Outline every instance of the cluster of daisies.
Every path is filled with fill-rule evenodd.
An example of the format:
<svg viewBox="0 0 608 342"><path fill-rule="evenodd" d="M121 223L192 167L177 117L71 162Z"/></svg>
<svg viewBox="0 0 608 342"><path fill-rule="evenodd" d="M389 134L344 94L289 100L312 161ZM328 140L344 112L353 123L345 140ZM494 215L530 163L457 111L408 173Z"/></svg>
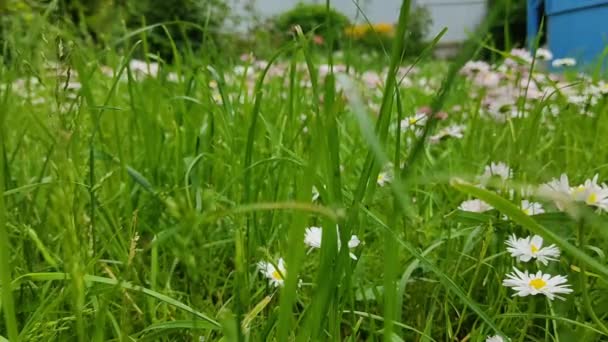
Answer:
<svg viewBox="0 0 608 342"><path fill-rule="evenodd" d="M540 186L538 190L538 195L553 201L558 209L563 211L567 209L569 204L578 202L600 209L598 210L608 211L608 186L603 183L599 184L597 174L591 179L587 179L584 183L576 186L571 186L567 174L562 174L559 179L552 179L551 181Z"/></svg>
<svg viewBox="0 0 608 342"><path fill-rule="evenodd" d="M500 184L505 185L508 180L511 179L513 173L511 168L503 162L493 162L486 166L483 173L477 177L478 186L484 188L496 181ZM479 213L488 211L493 209L493 207L485 202L478 199L465 200L460 204L459 209L463 211L474 212ZM520 203L521 210L529 216L543 214L545 211L541 203L535 202L528 199L522 199ZM533 192L529 189L522 189L522 195L528 195ZM511 190L508 195L513 196L513 192Z"/></svg>
<svg viewBox="0 0 608 342"><path fill-rule="evenodd" d="M536 295L540 294L544 295L550 300L556 298L565 299L558 294L567 294L573 291L567 281L567 277L560 275L553 276L539 270L535 273L530 273L526 270L522 271L514 266L513 272L508 274L506 279L503 281L503 285L511 288L517 292L513 295L524 297L530 295ZM550 261L559 261L560 251L554 244L543 248L543 238L537 235L519 238L512 234L506 242L508 252L520 262L528 262L535 259L546 267Z"/></svg>
<svg viewBox="0 0 608 342"><path fill-rule="evenodd" d="M566 107L545 101L547 98L558 99L566 103L578 113L589 116L593 116L594 111L590 109L608 96L608 83L600 80L594 80L583 73L576 75L576 80L572 81L560 74L548 74L541 71L547 68L549 61L554 69L566 69L576 65L576 60L572 58L565 58L553 59L552 53L545 49L537 49L535 67L533 67L533 56L529 51L522 49L513 49L507 58L500 64L491 65L484 61L470 61L461 69L461 73L473 83L472 95L482 97L482 115L499 123L503 123L511 119L526 117L536 105L543 106L543 113L550 114L542 117L556 116Z"/></svg>
<svg viewBox="0 0 608 342"><path fill-rule="evenodd" d="M503 281L503 286L511 288L516 292L512 296L525 297L531 295L545 295L550 301L556 298L564 300L559 294L569 294L573 291L567 281L567 277L560 275L553 276L539 270L535 273L531 273L527 270L523 271L514 266L513 272L509 273ZM543 247L543 238L537 235L519 238L513 233L506 242L507 250L516 260L525 263L534 260L546 267L550 261L559 261L560 251L555 245ZM505 340L499 335L487 337L486 342L504 342Z"/></svg>
<svg viewBox="0 0 608 342"><path fill-rule="evenodd" d="M268 261L262 261L258 262L257 267L261 274L268 279L270 285L275 287L284 286L284 279L286 278L287 270L285 262L283 258L279 258L276 264ZM322 244L323 228L314 226L306 228L305 233L304 242L309 248L309 252L315 249L320 249ZM352 235L347 244L349 250L354 249L362 243L356 235ZM336 226L337 249L340 250L341 246L339 231L338 227ZM350 259L357 260L357 256L353 252L349 252Z"/></svg>
<svg viewBox="0 0 608 342"><path fill-rule="evenodd" d="M524 297L530 295L543 294L549 299L560 298L557 294L564 294L572 292L567 283L567 277L559 275L555 276L538 271L530 274L527 270L522 271L515 267L512 273L507 274L507 278L502 282L504 286L512 288L517 292L513 295ZM560 255L559 249L554 245L543 247L543 237L536 235L522 238L512 235L506 242L508 252L520 262L528 262L535 259L539 263L545 266L551 261L557 261ZM484 173L477 178L480 187L485 187L495 178L503 184L511 178L513 173L511 168L503 162L493 163L485 167ZM463 211L478 212L483 212L493 209L489 204L478 199L461 202L459 209ZM521 203L521 209L528 215L537 215L545 212L541 204L524 199ZM562 181L551 181L546 187L560 191L564 189L564 180L569 193L577 192L577 188L571 188L567 186L567 177L562 176ZM589 181L585 183L585 189L590 187L590 184L596 184L597 176L593 182ZM590 196L590 192L581 188L580 192Z"/></svg>

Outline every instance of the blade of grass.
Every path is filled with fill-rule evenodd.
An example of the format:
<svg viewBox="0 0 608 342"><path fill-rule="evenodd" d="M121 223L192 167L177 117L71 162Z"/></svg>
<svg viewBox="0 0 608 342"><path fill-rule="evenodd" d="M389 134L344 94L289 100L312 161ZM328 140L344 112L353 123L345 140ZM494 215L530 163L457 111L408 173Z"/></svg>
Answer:
<svg viewBox="0 0 608 342"><path fill-rule="evenodd" d="M140 286L114 279L86 274L83 277L84 281L88 283L94 283L115 286L128 290L139 292L182 310L208 323L212 329L220 329L220 324L219 323L207 315L198 311L183 303L170 297L155 291ZM71 275L67 273L53 272L49 272L47 273L28 273L14 279L11 283L13 290L16 290L23 281L27 280L39 282L52 281L65 281L70 280Z"/></svg>
<svg viewBox="0 0 608 342"><path fill-rule="evenodd" d="M9 341L19 341L19 337L17 321L15 313L14 301L12 291L6 290L7 284L11 284L12 280L12 272L10 252L11 248L10 243L11 239L8 233L6 223L6 212L4 191L5 187L5 168L9 166L5 164L5 131L5 118L6 106L3 105L0 109L0 137L0 284L4 289L1 294L2 306L2 311L8 335Z"/></svg>
<svg viewBox="0 0 608 342"><path fill-rule="evenodd" d="M444 287L455 294L460 300L474 312L492 329L498 334L502 336L506 336L485 311L480 306L467 296L466 292L462 289L446 274L440 270L440 269L413 246L409 243L403 240L393 232L393 237L406 251L412 255L424 265L433 273L437 276ZM392 231L382 220L367 209L363 208L362 210L375 222L385 230Z"/></svg>
<svg viewBox="0 0 608 342"><path fill-rule="evenodd" d="M154 324L147 327L141 331L135 334L135 336L139 336L144 335L149 332L159 330L170 330L177 329L184 330L182 329L203 330L214 330L218 328L216 326L207 321L201 320L178 320L174 321L163 322Z"/></svg>

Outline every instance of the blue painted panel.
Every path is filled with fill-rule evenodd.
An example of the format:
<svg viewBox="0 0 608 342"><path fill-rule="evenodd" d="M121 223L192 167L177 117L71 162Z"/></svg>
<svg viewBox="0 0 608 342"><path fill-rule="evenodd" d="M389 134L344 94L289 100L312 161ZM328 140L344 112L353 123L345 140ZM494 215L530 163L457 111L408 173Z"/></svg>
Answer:
<svg viewBox="0 0 608 342"><path fill-rule="evenodd" d="M527 0L527 38L530 50L534 49L535 38L538 33L540 24L540 19L544 13L541 13L541 5L543 2L543 0Z"/></svg>
<svg viewBox="0 0 608 342"><path fill-rule="evenodd" d="M561 13L566 12L588 8L596 6L608 5L608 0L545 0L545 10L547 15L553 15Z"/></svg>
<svg viewBox="0 0 608 342"><path fill-rule="evenodd" d="M549 14L547 21L547 35L549 48L553 53L555 58L574 57L582 64L593 62L597 59L608 45L608 1L581 1L579 2L596 3L593 7L579 7L573 10L563 11L553 15ZM558 0L560 2L570 2L572 1Z"/></svg>

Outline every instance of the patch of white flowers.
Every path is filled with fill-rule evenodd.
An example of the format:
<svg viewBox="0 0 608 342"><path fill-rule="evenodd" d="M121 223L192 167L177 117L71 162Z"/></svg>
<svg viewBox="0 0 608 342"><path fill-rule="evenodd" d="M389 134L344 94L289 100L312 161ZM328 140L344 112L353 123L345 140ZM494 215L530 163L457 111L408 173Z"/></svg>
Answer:
<svg viewBox="0 0 608 342"><path fill-rule="evenodd" d="M587 179L584 183L577 186L570 186L567 174L562 174L559 179L552 179L551 181L540 186L538 190L538 195L545 198L553 201L559 210L565 210L571 202L576 202L583 203L587 205L595 207L604 211L608 211L608 186L604 183L599 184L597 174L591 179Z"/></svg>

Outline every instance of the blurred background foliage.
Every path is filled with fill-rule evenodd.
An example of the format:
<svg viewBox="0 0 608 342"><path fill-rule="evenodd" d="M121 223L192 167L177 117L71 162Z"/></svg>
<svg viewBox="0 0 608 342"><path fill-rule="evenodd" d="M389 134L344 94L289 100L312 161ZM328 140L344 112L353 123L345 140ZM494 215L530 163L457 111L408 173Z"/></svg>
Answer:
<svg viewBox="0 0 608 342"><path fill-rule="evenodd" d="M7 35L23 30L41 17L62 30L66 29L90 43L101 47L121 48L114 43L118 41L134 42L124 38L143 39L148 54L156 55L167 62L172 62L174 53L172 43L180 53L211 56L234 57L251 53L262 58L268 57L281 45L293 38L293 27L298 24L319 49L339 49L346 48L381 54L389 52L394 32L393 23L367 23L361 17L354 23L345 15L333 9L327 10L326 5L299 4L290 10L271 18L259 18L252 12L246 19L250 24L236 29L241 18L236 17L225 0L5 0L0 2L0 40L5 55L9 53L10 39ZM515 46L523 46L525 41L525 0L510 0L503 16L504 20L492 28L488 45L504 51ZM412 8L403 56L416 56L425 48L431 22L431 17L426 7L416 7ZM493 58L492 53L487 51L481 55L486 58ZM488 6L493 7L497 1L490 0Z"/></svg>

